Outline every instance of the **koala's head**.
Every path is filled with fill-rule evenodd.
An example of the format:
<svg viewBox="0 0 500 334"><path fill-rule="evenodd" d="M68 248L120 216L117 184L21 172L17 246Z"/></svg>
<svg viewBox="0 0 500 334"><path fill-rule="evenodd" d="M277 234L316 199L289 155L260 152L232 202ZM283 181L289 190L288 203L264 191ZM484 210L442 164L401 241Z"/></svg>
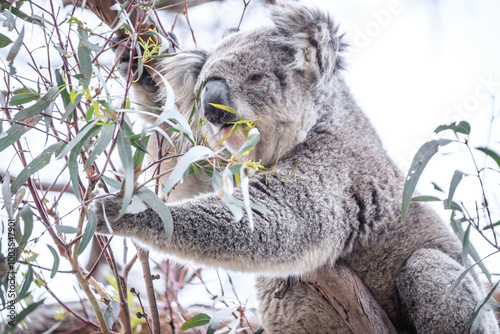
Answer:
<svg viewBox="0 0 500 334"><path fill-rule="evenodd" d="M168 61L164 73L175 90L178 103L192 106L199 88L202 87L199 104L200 116L205 119L210 137L215 143L225 136L231 128L233 123L241 118L248 120L259 120L256 126L260 133L261 138L256 147L253 158L261 159L264 165L271 165L294 146L304 140L308 132L316 122L322 110L321 101L332 94L332 82L336 72L342 65L339 53L344 46L337 35L337 30L329 16L319 10L307 8L293 3L272 6L271 13L274 27L233 34L221 41L211 53L196 51L182 53ZM237 152L245 140L238 131L223 143L230 152ZM211 105L211 103L224 105L236 109L237 115Z"/></svg>

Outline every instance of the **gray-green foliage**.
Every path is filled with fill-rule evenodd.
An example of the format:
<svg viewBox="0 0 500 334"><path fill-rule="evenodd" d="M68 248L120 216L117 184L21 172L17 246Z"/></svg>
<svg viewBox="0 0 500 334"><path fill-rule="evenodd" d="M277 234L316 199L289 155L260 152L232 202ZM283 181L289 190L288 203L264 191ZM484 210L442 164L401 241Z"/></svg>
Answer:
<svg viewBox="0 0 500 334"><path fill-rule="evenodd" d="M500 173L500 156L490 147L476 147L475 150L484 153L487 158L491 158L497 166L480 168L476 162L476 157L470 143L470 137L472 133L470 124L465 121L438 126L434 132L438 134L446 130L454 132L455 139L438 139L427 142L420 148L412 162L405 185L402 209L403 221L405 220L406 212L411 201L416 202L429 202L442 201L445 210L451 210L450 221L451 226L457 235L462 241L462 264L467 268L446 291L444 298L448 297L476 265L481 269L487 279L494 285L492 290L484 299L479 302L468 327L472 333L477 330L482 316L491 309L498 311L500 310L499 304L493 299L492 295L500 281L494 282L494 278L482 261L491 256L498 258L500 249L495 228L500 225L500 221L496 221L494 217L500 218L499 208L490 201L486 194L486 187L498 187L498 185L489 184L484 182L489 172ZM418 196L412 197L420 177L430 159L438 152L438 148L451 143L460 146L465 146L468 155L463 158L468 159L475 167L474 173L469 174L456 169L451 179L448 192L443 199L435 196ZM455 198L456 191L464 177L475 177L481 189L481 196L475 200L475 208L468 207L460 200ZM484 242L489 243L496 250L485 256L481 257L470 239L471 230L475 230L480 233ZM469 257L473 259L474 263L468 263ZM443 190L436 188L442 194Z"/></svg>

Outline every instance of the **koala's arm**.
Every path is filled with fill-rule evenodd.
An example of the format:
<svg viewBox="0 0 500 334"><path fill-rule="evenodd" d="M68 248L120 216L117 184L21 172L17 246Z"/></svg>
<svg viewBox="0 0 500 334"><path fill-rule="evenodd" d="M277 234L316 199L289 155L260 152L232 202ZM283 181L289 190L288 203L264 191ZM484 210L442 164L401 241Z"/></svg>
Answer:
<svg viewBox="0 0 500 334"><path fill-rule="evenodd" d="M133 80L132 89L133 102L144 105L136 108L157 113L154 109L150 109L144 106L157 107L161 107L163 102L163 97L161 86L161 79L157 78L156 72L149 72L145 66L140 77L135 76L138 71L138 59L139 55L136 49L132 52L122 46L122 38L115 38L119 43L114 48L115 55L117 59L120 76L123 78L128 78L130 74L130 79ZM168 34L170 41L165 38L164 42L168 42L167 54L173 54L176 50L175 45L178 45L178 40L174 33L170 32ZM160 62L154 61L152 67L159 72L162 66ZM142 47L138 46L142 54L144 51Z"/></svg>
<svg viewBox="0 0 500 334"><path fill-rule="evenodd" d="M115 234L131 237L145 244L183 260L209 265L224 267L232 270L258 272L278 276L302 274L329 262L333 263L338 257L349 231L341 225L341 219L334 219L334 210L323 207L311 199L302 201L298 197L307 196L314 193L300 184L307 184L297 178L289 180L271 177L267 183L264 176L251 179L250 192L251 201L267 208L272 213L262 213L254 210L253 215L255 228L251 232L246 215L237 223L224 202L215 194L202 195L190 200L168 206L174 220L174 230L171 242L167 239L162 222L158 215L151 209L135 214L127 214L115 222L110 218L116 216L121 207L121 199L114 197L105 200L105 208ZM98 232L108 233L105 223L102 218L102 210L98 204L95 208L99 217ZM238 188L233 195L241 200L241 192Z"/></svg>

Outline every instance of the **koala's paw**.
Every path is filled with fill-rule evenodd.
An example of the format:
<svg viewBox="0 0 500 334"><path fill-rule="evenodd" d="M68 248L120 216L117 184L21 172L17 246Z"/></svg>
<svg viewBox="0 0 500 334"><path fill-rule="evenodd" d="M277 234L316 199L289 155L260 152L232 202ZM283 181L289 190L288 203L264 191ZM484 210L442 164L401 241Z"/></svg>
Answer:
<svg viewBox="0 0 500 334"><path fill-rule="evenodd" d="M120 232L125 222L123 218L117 221L114 220L118 216L122 206L122 198L117 197L113 196L102 199L98 199L92 202L90 209L96 214L97 218L97 223L96 232L102 234L116 234ZM109 227L113 230L111 232Z"/></svg>
<svg viewBox="0 0 500 334"><path fill-rule="evenodd" d="M126 79L130 67L132 73L137 73L138 69L137 50L133 50L131 58L131 53L129 49L124 47L125 40L121 37L117 37L113 38L114 43L115 43L113 48L118 64L119 72L122 77ZM176 52L176 46L178 42L177 38L173 32L167 32L169 39L162 37L163 43L170 43L166 49L167 54L172 54ZM157 87L156 83L146 70L144 70L140 78L133 78L135 82L148 87ZM144 52L143 47L138 44L142 55ZM171 39L174 42L170 42Z"/></svg>

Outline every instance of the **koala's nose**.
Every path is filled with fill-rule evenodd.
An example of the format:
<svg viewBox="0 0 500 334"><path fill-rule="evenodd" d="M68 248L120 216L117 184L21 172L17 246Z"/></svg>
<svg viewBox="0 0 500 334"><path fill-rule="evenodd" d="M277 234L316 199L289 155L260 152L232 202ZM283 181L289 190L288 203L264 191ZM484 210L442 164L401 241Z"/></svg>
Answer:
<svg viewBox="0 0 500 334"><path fill-rule="evenodd" d="M209 103L224 105L234 109L234 105L230 98L229 89L224 80L211 80L206 82L202 91L201 98L202 110L206 119L213 124L219 125L220 124L226 124L238 120L238 116L229 112L216 107Z"/></svg>

